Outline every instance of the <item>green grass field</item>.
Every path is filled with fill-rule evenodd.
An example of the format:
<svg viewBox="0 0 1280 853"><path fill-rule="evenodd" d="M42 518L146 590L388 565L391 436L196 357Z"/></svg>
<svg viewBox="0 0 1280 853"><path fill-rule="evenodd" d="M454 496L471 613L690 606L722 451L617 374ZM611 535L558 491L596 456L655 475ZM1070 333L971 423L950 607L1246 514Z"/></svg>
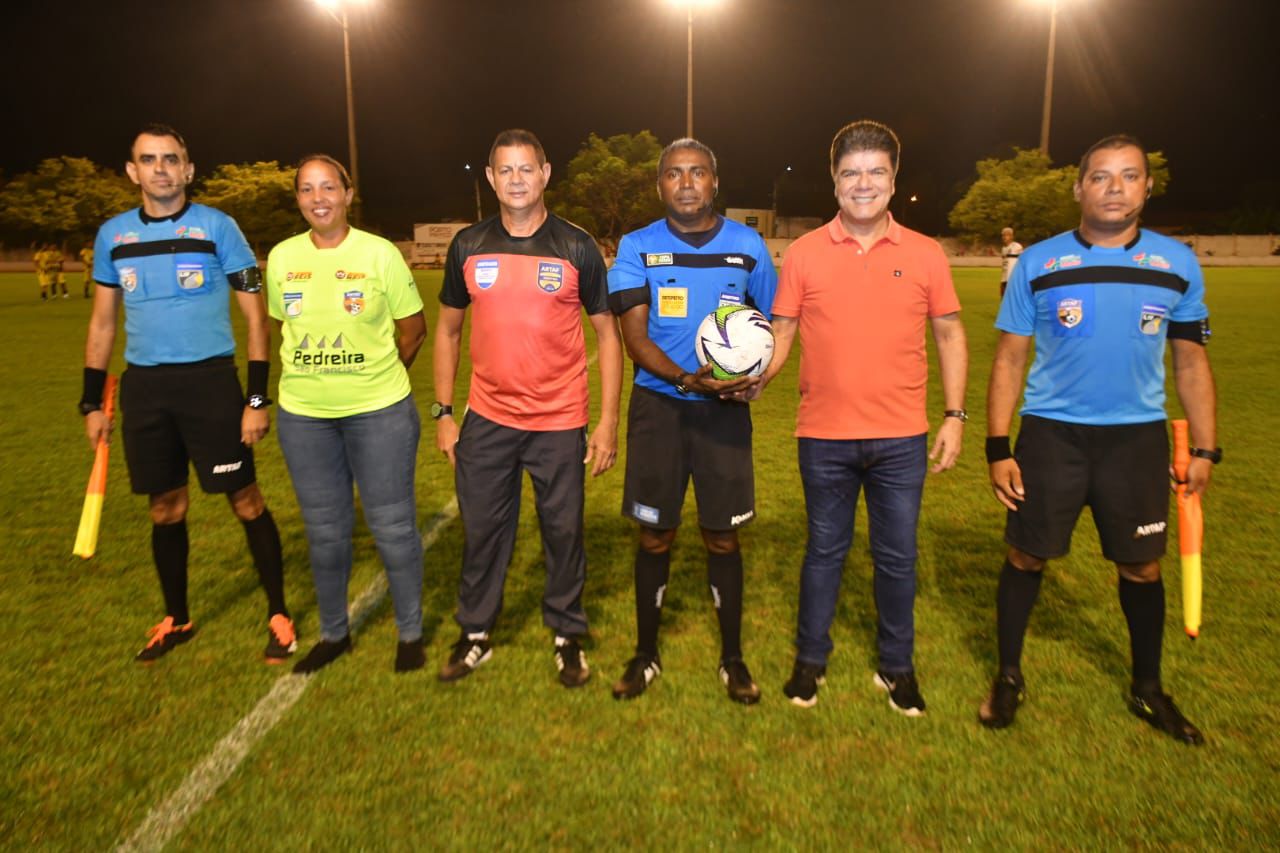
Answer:
<svg viewBox="0 0 1280 853"><path fill-rule="evenodd" d="M986 732L974 718L994 668L994 589L1002 555L1002 512L987 486L981 448L985 386L994 340L995 270L957 270L971 352L968 441L958 469L928 480L921 526L916 664L930 713L917 721L897 716L873 687L874 622L864 515L848 561L827 685L813 711L792 707L779 690L789 673L805 518L791 435L796 397L794 362L755 407L758 519L741 534L747 570L744 647L765 699L754 708L730 704L716 676L718 639L698 533L687 528L677 541L662 637L664 676L639 700L623 704L608 695L634 643L631 567L634 526L620 517L621 466L587 485L591 683L579 692L560 688L540 615L541 550L528 491L493 660L465 681L443 686L433 674L457 635L451 616L462 543L459 523L443 521L426 554L427 671L393 675L394 623L384 600L357 635L355 652L310 680L300 698L175 833L169 846L185 849L724 847L741 843L783 848L1269 848L1280 843L1280 669L1275 548L1280 539L1274 453L1280 338L1265 330L1280 305L1280 270L1208 270L1224 460L1206 503L1205 620L1197 644L1182 637L1176 556L1167 560L1169 607L1164 681L1209 740L1201 750L1181 746L1131 717L1124 706L1129 651L1111 568L1099 556L1091 524L1081 523L1071 557L1051 564L1026 647L1029 700L1010 731ZM0 275L0 311L9 355L0 367L0 397L5 413L0 693L0 846L99 850L123 842L286 674L261 664L265 609L240 528L221 498L196 495L191 512L191 612L201 631L195 640L149 668L131 661L163 607L151 562L144 499L129 494L121 449L115 448L98 555L86 563L70 556L91 457L76 413L88 303L80 298L40 304L33 276ZM288 592L304 648L316 639L316 617L302 526L274 434L259 449L260 481L284 537ZM452 477L427 427L418 459L419 512L427 528L452 497ZM364 528L357 533L352 599L382 571ZM432 402L429 345L412 372L420 410ZM420 273L423 294L432 302L439 274Z"/></svg>

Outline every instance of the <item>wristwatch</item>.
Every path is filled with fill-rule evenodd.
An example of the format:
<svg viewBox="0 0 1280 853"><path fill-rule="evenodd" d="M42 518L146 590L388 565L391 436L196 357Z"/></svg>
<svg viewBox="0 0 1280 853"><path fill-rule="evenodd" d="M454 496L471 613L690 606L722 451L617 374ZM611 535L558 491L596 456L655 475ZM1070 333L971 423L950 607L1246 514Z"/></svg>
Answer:
<svg viewBox="0 0 1280 853"><path fill-rule="evenodd" d="M101 409L101 404L82 401L78 403L78 410L82 416L86 416L90 413Z"/></svg>
<svg viewBox="0 0 1280 853"><path fill-rule="evenodd" d="M963 423L967 422L968 418L967 410L963 409L944 410L943 414L944 418L955 418L959 420Z"/></svg>
<svg viewBox="0 0 1280 853"><path fill-rule="evenodd" d="M677 392L683 395L687 395L691 393L691 388L685 383L685 378L692 375L686 372L681 372L675 379L673 383Z"/></svg>
<svg viewBox="0 0 1280 853"><path fill-rule="evenodd" d="M446 416L452 416L453 412L453 407L436 401L431 404L430 409L430 415L434 420L438 420Z"/></svg>
<svg viewBox="0 0 1280 853"><path fill-rule="evenodd" d="M265 408L272 404L273 400L261 394L250 394L245 402L248 407L256 410Z"/></svg>
<svg viewBox="0 0 1280 853"><path fill-rule="evenodd" d="M1220 463L1223 455L1221 446L1211 450L1193 447L1189 451L1191 456L1207 459L1215 465Z"/></svg>

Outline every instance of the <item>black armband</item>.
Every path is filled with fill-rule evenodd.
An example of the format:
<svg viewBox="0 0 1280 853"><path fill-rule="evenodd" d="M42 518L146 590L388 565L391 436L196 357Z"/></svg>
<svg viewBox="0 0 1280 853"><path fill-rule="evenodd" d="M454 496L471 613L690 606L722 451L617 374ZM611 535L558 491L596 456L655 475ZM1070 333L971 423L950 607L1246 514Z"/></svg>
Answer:
<svg viewBox="0 0 1280 853"><path fill-rule="evenodd" d="M260 270L256 265L227 275L228 281L232 289L242 292L251 293L262 292L262 280Z"/></svg>
<svg viewBox="0 0 1280 853"><path fill-rule="evenodd" d="M106 371L94 368L86 367L83 370L83 387L80 408L83 413L101 408L107 375Z"/></svg>
<svg viewBox="0 0 1280 853"><path fill-rule="evenodd" d="M252 397L257 396L265 398L267 394L270 362L263 360L249 360L247 367L247 396Z"/></svg>
<svg viewBox="0 0 1280 853"><path fill-rule="evenodd" d="M609 293L607 299L609 307L613 314L620 316L635 306L650 304L650 288L646 285Z"/></svg>
<svg viewBox="0 0 1280 853"><path fill-rule="evenodd" d="M1005 460L1013 457L1009 436L1001 436L987 437L985 444L985 453L988 464L992 464L996 462Z"/></svg>
<svg viewBox="0 0 1280 853"><path fill-rule="evenodd" d="M1170 321L1168 325L1167 338L1171 339L1186 340L1206 346L1211 335L1208 317L1201 320L1193 321Z"/></svg>

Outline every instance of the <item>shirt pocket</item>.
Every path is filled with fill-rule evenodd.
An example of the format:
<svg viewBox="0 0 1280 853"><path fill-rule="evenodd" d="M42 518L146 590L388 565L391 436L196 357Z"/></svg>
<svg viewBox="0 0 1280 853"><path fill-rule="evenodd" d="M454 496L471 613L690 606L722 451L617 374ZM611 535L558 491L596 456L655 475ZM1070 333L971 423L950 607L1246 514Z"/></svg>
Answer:
<svg viewBox="0 0 1280 853"><path fill-rule="evenodd" d="M174 257L171 286L175 294L183 298L202 298L216 291L216 281L225 276L215 254L179 251Z"/></svg>
<svg viewBox="0 0 1280 853"><path fill-rule="evenodd" d="M1084 288L1065 287L1048 289L1042 296L1054 337L1059 338L1085 338L1094 336L1097 321L1095 293L1092 287Z"/></svg>
<svg viewBox="0 0 1280 853"><path fill-rule="evenodd" d="M1156 345L1162 345L1165 338L1170 314L1173 309L1173 300L1162 294L1145 293L1138 291L1131 298L1129 322L1129 338L1149 341Z"/></svg>

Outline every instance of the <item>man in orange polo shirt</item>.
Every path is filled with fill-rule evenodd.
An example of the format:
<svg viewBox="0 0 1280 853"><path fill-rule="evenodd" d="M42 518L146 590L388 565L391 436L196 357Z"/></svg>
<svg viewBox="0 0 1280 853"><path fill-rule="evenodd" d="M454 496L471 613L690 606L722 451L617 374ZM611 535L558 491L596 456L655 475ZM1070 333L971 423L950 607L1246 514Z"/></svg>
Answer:
<svg viewBox="0 0 1280 853"><path fill-rule="evenodd" d="M925 711L913 667L916 530L926 469L938 473L953 467L961 447L968 351L947 259L937 242L894 221L888 210L894 191L901 144L891 128L867 119L841 128L831 145L830 162L839 213L830 223L798 239L787 253L773 310L775 354L761 387L781 371L798 330L803 345L799 374L801 399L796 434L808 516L808 539L802 568L795 666L783 692L798 706L814 706L833 645L830 636L845 556L851 545L858 492L865 488L878 618L879 666L873 682L888 693L891 708L912 717ZM926 325L932 330L938 353L944 400L943 418L931 451L928 447Z"/></svg>

